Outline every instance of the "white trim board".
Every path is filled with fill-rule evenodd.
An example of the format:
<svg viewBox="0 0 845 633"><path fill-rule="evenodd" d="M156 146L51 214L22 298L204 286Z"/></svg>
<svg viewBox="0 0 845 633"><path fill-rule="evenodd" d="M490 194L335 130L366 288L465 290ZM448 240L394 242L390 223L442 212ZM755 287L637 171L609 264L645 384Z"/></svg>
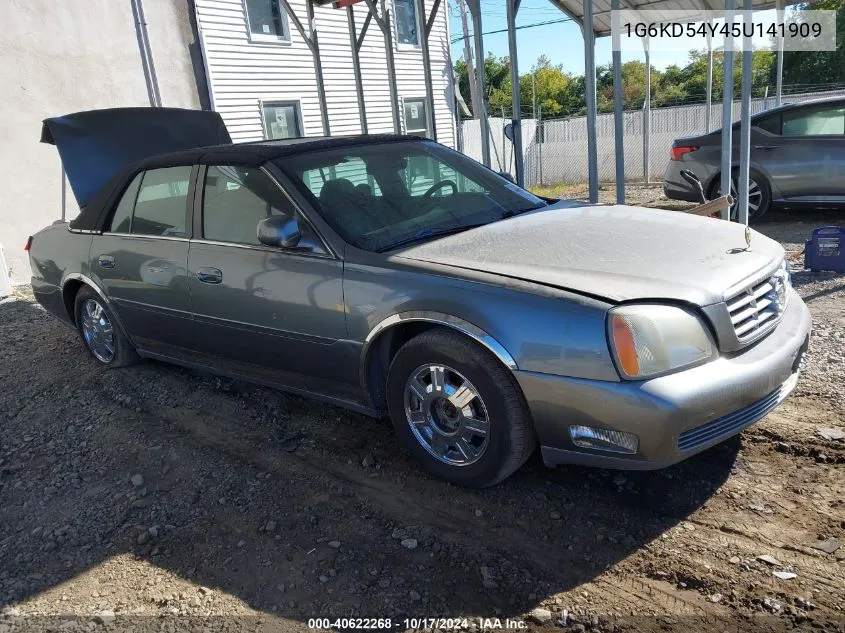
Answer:
<svg viewBox="0 0 845 633"><path fill-rule="evenodd" d="M10 281L8 269L4 255L2 244L0 244L0 298L6 297L12 294L11 282Z"/></svg>

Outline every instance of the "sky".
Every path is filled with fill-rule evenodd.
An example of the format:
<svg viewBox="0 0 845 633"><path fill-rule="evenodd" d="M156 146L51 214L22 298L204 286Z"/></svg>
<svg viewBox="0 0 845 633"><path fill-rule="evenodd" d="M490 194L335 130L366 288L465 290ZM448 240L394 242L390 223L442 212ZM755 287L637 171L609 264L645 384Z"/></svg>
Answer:
<svg viewBox="0 0 845 633"><path fill-rule="evenodd" d="M521 29L517 31L518 60L521 74L528 72L539 56L545 54L554 65L560 64L566 72L578 75L584 75L584 47L580 27L571 20L547 25ZM507 32L489 33L507 28L505 3L498 0L481 0L485 55L491 53L498 57L509 56ZM567 18L547 0L522 0L516 21L517 27ZM685 50L656 50L652 47L651 64L661 70L672 63L682 67L688 62L688 51L705 48L704 39L690 40ZM596 65L608 64L612 62L611 37L603 37L596 40ZM462 36L462 26L457 2L449 0L451 40ZM621 61L638 60L644 61L643 51L623 48ZM456 60L464 58L464 45L462 40L452 44L452 59ZM756 14L761 18L773 18L775 11L767 11ZM471 30L471 20L468 13L468 18Z"/></svg>

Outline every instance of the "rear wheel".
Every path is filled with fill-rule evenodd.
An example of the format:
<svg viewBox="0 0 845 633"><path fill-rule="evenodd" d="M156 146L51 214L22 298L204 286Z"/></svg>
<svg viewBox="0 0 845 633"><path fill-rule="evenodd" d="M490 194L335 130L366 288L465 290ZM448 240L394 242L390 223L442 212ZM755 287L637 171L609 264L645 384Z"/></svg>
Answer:
<svg viewBox="0 0 845 633"><path fill-rule="evenodd" d="M413 338L398 351L391 365L387 382L388 411L399 438L429 473L456 484L471 487L486 487L505 479L526 461L535 447L536 441L527 407L519 387L510 371L494 356L459 333L443 329L434 329Z"/></svg>
<svg viewBox="0 0 845 633"><path fill-rule="evenodd" d="M75 297L75 319L81 340L93 357L102 364L111 367L120 367L130 365L137 361L137 355L129 340L122 331L102 298L86 286L82 286Z"/></svg>
<svg viewBox="0 0 845 633"><path fill-rule="evenodd" d="M771 192L767 182L761 175L753 171L749 174L749 190L748 203L749 223L759 220L768 211L771 201ZM738 186L739 170L734 170L732 174L730 195L736 200L730 210L730 221L738 221L738 209L739 205L738 192ZM709 198L713 199L721 196L721 175L718 175L711 187Z"/></svg>

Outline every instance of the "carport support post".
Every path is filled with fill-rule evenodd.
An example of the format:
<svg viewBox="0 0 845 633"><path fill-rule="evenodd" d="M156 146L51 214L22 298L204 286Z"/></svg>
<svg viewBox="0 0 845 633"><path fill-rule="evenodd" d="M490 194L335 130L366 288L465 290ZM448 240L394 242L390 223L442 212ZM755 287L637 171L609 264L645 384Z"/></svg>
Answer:
<svg viewBox="0 0 845 633"><path fill-rule="evenodd" d="M485 95L485 60L484 55L480 0L465 0L472 18L476 65L475 71L477 88L478 104L473 104L479 119L482 149L482 163L489 168L491 164L490 155L490 137Z"/></svg>
<svg viewBox="0 0 845 633"><path fill-rule="evenodd" d="M721 183L720 190L724 196L731 193L732 149L733 93L733 39L730 28L733 22L734 8L734 0L725 0L725 22L728 27L724 43L723 70L724 75L723 80L722 136L721 167ZM720 216L724 220L730 220L730 209L723 209Z"/></svg>
<svg viewBox="0 0 845 633"><path fill-rule="evenodd" d="M782 90L783 68L784 39L778 29L777 44L777 57L776 80L776 106L782 105ZM776 0L777 18L778 24L782 24L784 17L784 0Z"/></svg>
<svg viewBox="0 0 845 633"><path fill-rule="evenodd" d="M625 204L625 178L623 128L624 124L623 115L623 104L621 58L620 15L620 0L612 0L611 6L612 10L612 48L613 76L614 108L614 140L615 160L616 204Z"/></svg>
<svg viewBox="0 0 845 633"><path fill-rule="evenodd" d="M748 201L749 191L750 162L750 114L752 83L752 39L744 27L743 32L741 102L740 148L739 163L740 170L738 188L738 221L743 224L748 225L749 213ZM743 24L749 24L753 16L753 0L744 0Z"/></svg>
<svg viewBox="0 0 845 633"><path fill-rule="evenodd" d="M512 127L515 177L517 183L520 187L525 187L523 149L521 123L521 98L517 54L517 45L515 29L515 20L521 0L507 0L507 22L512 91Z"/></svg>
<svg viewBox="0 0 845 633"><path fill-rule="evenodd" d="M706 39L708 53L707 62L706 95L706 105L705 122L706 132L711 132L712 101L713 71L713 59L712 36L708 30ZM711 24L708 19L708 26Z"/></svg>
<svg viewBox="0 0 845 633"><path fill-rule="evenodd" d="M391 102L393 125L395 134L401 134L401 121L399 111L399 102L398 91L396 81L396 75L393 42L391 28L391 16L388 8L383 0L381 2L381 14L380 16L374 0L364 0L369 10L372 17L376 22L383 34L386 56L388 76L388 80Z"/></svg>
<svg viewBox="0 0 845 633"><path fill-rule="evenodd" d="M646 184L650 183L650 113L651 91L650 54L650 42L648 36L642 39L644 51L646 68L645 87L645 98L643 108L643 171L644 169L643 179Z"/></svg>
<svg viewBox="0 0 845 633"><path fill-rule="evenodd" d="M422 37L419 38L422 53L424 70L424 79L426 90L426 108L433 141L437 141L436 118L434 109L435 107L431 73L431 64L429 48L428 44L430 32L440 6L441 0L434 0L431 16L427 15L425 7L425 0L416 0L416 5L419 16L419 20L423 27Z"/></svg>
<svg viewBox="0 0 845 633"><path fill-rule="evenodd" d="M585 50L585 87L587 134L589 197L589 201L593 203L598 202L598 174L597 133L596 126L597 122L595 44L595 37L593 15L593 0L583 0L584 15L582 28Z"/></svg>
<svg viewBox="0 0 845 633"><path fill-rule="evenodd" d="M353 5L346 7L354 74L356 85L356 92L359 111L359 118L362 134L368 134L365 102L359 53L360 49L360 41L362 43L372 14L368 14L363 27L360 40L358 36L355 21Z"/></svg>
<svg viewBox="0 0 845 633"><path fill-rule="evenodd" d="M322 121L322 127L324 136L330 136L330 128L325 90L316 24L314 17L314 11L312 0L306 0L308 23L308 31L306 31L301 21L295 13L287 0L279 0L279 1L303 39L311 52L313 61Z"/></svg>

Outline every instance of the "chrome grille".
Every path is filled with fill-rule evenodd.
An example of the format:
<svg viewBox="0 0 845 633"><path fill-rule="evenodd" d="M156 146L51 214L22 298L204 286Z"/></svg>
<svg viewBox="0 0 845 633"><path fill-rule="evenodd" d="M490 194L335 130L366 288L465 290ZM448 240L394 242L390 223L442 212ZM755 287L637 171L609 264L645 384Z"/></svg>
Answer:
<svg viewBox="0 0 845 633"><path fill-rule="evenodd" d="M728 299L727 306L736 337L741 342L746 342L774 326L782 312L777 301L777 287L784 282L777 274L751 285L739 293Z"/></svg>

